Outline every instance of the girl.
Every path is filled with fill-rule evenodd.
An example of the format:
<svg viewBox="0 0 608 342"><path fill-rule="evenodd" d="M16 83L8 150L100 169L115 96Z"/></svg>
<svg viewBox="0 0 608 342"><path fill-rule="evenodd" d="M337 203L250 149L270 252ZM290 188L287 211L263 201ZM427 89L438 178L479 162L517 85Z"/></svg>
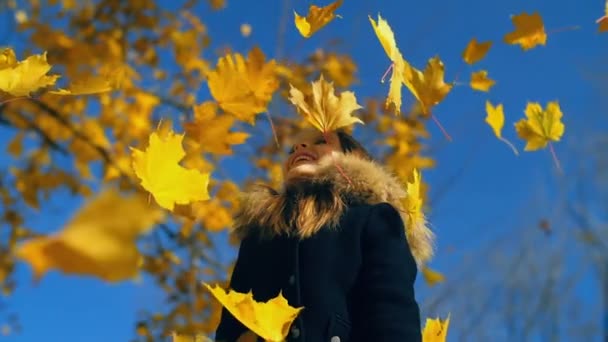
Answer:
<svg viewBox="0 0 608 342"><path fill-rule="evenodd" d="M237 292L253 292L255 301L266 301L282 293L292 307L304 307L291 327L286 340L309 342L354 342L358 341L391 342L421 341L419 309L414 294L414 284L417 273L417 265L431 257L433 235L426 226L404 228L405 216L400 202L407 194L398 180L375 162L361 145L348 134L341 130L324 136L316 130L307 130L297 141L284 165L284 188L279 192L262 185L245 195L235 221L235 233L242 239L236 263L230 281L230 287ZM249 331L224 308L216 334L216 341L234 342Z"/></svg>

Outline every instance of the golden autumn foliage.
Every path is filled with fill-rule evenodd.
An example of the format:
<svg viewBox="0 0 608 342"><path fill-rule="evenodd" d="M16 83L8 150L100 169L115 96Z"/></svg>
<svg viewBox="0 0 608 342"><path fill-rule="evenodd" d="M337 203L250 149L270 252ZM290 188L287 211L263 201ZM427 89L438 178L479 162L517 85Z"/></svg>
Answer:
<svg viewBox="0 0 608 342"><path fill-rule="evenodd" d="M16 18L20 32L28 34L28 53L17 55L14 47L0 50L0 121L13 134L5 149L13 162L0 179L1 218L8 232L0 238L0 286L7 295L13 290L15 262L23 261L30 265L37 280L53 269L71 275L93 276L108 283L128 280L143 272L163 293L167 303L162 312L145 312L133 325L140 340L206 341L215 328L223 306L252 331L242 341L260 336L268 341L282 341L301 308L292 308L281 295L265 303L254 302L252 293L245 294L206 285L226 278L232 264L219 257L216 236L229 230L238 205L238 194L248 183L263 181L280 188L285 145L291 145L296 132L310 125L325 133L342 128L364 130L364 145L384 148L378 157L406 187L409 196L404 199L408 226L426 224L424 213L428 187L420 173L435 166L435 159L427 154L428 124L434 109L456 86L439 56L423 56L427 66L419 70L406 60L398 48L394 32L384 18L367 15L371 26L363 26L381 42L369 53L387 54L390 79L387 96L359 100L352 89L358 81L358 70L366 67L338 49L319 47L309 55L285 57L256 45L256 36L271 33L245 23L234 29L250 45L235 51L224 42L214 42L205 15L194 10L195 0L176 11L167 9L152 1L128 1L108 0L80 4L75 1L25 1ZM536 101L527 104L525 116L510 129L526 142L525 151L542 149L561 139L565 130L559 105L550 101L544 110ZM25 223L30 212L48 210L50 200L65 194L86 203L75 210L70 221L54 233L45 234L43 227L30 227ZM288 28L302 41L317 44L310 38L321 29L330 29L343 0L310 6L305 17L297 14ZM519 44L524 51L546 43L547 36L540 13L513 15L514 29L503 38L505 44ZM495 106L486 100L486 122L496 137L518 151L503 135L505 116L502 104ZM487 58L493 41L478 42L474 37L460 55L467 66ZM491 92L495 83L492 70L472 71L467 91ZM427 319L422 341L445 341L450 317L444 321ZM429 286L446 281L445 275L426 266L420 272ZM219 12L230 4L221 0L210 0L204 5ZM52 25L43 10L48 7L54 19L66 21L62 27ZM608 30L605 15L597 21L599 31ZM410 91L411 99L402 97L403 85ZM267 122L257 116L267 112ZM378 93L387 94L377 83Z"/></svg>

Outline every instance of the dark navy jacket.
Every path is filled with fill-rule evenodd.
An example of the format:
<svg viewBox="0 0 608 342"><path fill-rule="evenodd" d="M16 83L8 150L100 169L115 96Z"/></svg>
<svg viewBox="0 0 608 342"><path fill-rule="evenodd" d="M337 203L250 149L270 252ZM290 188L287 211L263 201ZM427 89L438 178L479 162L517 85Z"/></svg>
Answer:
<svg viewBox="0 0 608 342"><path fill-rule="evenodd" d="M259 239L254 229L241 243L235 267L230 282L230 287L237 292L252 292L256 301L266 301L278 295L280 290L292 307L305 306L291 327L287 341L310 342L416 342L421 341L419 308L414 296L414 283L417 273L417 267L406 240L403 222L398 212L388 202L373 205L366 204L349 207L341 218L339 226L335 229L323 228L310 238L304 239L297 237L277 236L271 239ZM224 308L216 334L216 341L235 342L247 329Z"/></svg>

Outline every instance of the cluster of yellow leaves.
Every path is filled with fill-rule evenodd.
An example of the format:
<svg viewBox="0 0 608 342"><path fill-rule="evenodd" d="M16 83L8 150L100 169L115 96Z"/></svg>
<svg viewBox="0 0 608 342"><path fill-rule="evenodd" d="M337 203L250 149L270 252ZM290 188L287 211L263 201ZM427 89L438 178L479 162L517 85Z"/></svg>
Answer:
<svg viewBox="0 0 608 342"><path fill-rule="evenodd" d="M387 108L391 103L394 105L396 113L399 114L401 110L401 87L404 80L404 76L405 68L409 66L403 57L397 46L393 31L386 20L384 20L378 13L378 22L374 21L370 16L368 17L376 35L385 51L392 63L391 65L392 71L388 96L385 105Z"/></svg>
<svg viewBox="0 0 608 342"><path fill-rule="evenodd" d="M362 108L357 102L354 92L348 91L343 92L338 96L335 95L333 83L325 81L321 74L320 79L312 83L312 98L307 100L301 91L291 86L289 99L296 107L299 113L305 117L314 127L324 133L357 123L363 124L362 120L356 117L352 116L352 112Z"/></svg>
<svg viewBox="0 0 608 342"><path fill-rule="evenodd" d="M14 96L30 96L31 93L55 84L60 75L46 75L52 67L47 61L47 53L29 56L24 61L18 61L13 50L9 48L5 48L0 55L0 90ZM104 92L112 90L110 80L104 77L94 77L92 76L88 79L80 79L74 82L66 89L59 89L55 91L49 91L49 93L60 95L80 95Z"/></svg>
<svg viewBox="0 0 608 342"><path fill-rule="evenodd" d="M559 142L565 130L565 126L561 120L563 114L557 101L550 101L544 110L538 102L528 102L525 111L526 118L521 119L515 123L515 128L517 133L520 138L526 141L525 151L535 151L546 147L552 142ZM494 107L488 100L486 106L487 115L485 120L499 139L511 147L515 154L518 154L517 150L509 141L502 137L502 129L505 121L503 107L502 103ZM551 150L556 163L559 169L559 164L557 159L553 150Z"/></svg>
<svg viewBox="0 0 608 342"><path fill-rule="evenodd" d="M269 342L281 342L285 340L292 322L296 319L303 307L295 308L290 306L281 293L276 297L266 302L258 302L254 300L252 291L245 293L241 293L231 290L227 292L217 285L213 287L205 283L204 285L223 306L237 319L251 331L265 340Z"/></svg>
<svg viewBox="0 0 608 342"><path fill-rule="evenodd" d="M216 103L209 101L193 107L194 117L194 121L184 123L183 125L186 135L192 139L196 144L196 151L212 153L220 155L232 154L231 145L244 143L249 136L249 134L242 132L231 132L230 130L233 126L235 122L235 118L227 115L218 115L218 108Z"/></svg>
<svg viewBox="0 0 608 342"><path fill-rule="evenodd" d="M438 57L431 58L427 63L426 69L423 72L413 67L402 57L401 53L397 47L393 31L387 22L378 14L378 24L369 16L370 22L380 42L392 63L389 69L392 69L392 72L388 96L385 105L387 108L391 103L394 105L396 114L401 113L401 88L403 83L417 100L421 107L422 113L426 116L432 116L435 121L450 141L451 139L440 124L431 113L431 108L443 100L447 94L451 91L453 84L446 84L444 80L444 65Z"/></svg>
<svg viewBox="0 0 608 342"><path fill-rule="evenodd" d="M257 47L249 52L247 60L240 54L229 54L219 59L216 69L211 71L207 75L209 88L212 96L223 110L234 115L239 119L253 124L255 115L266 111L267 106L279 84L277 77L277 66L274 59L266 63L264 53Z"/></svg>
<svg viewBox="0 0 608 342"><path fill-rule="evenodd" d="M382 46L392 62L392 69L391 83L386 105L393 103L397 114L400 113L401 101L401 85L404 84L419 102L425 115L429 115L431 108L443 100L452 88L453 84L446 84L444 80L444 65L438 57L434 57L429 60L425 69L423 72L413 67L402 57L401 53L397 47L395 38L392 30L387 22L378 14L378 24L369 16L372 26Z"/></svg>
<svg viewBox="0 0 608 342"><path fill-rule="evenodd" d="M50 269L58 269L68 274L93 275L105 280L115 282L135 277L142 261L136 245L136 239L151 229L164 218L164 213L157 208L149 205L143 196L137 194L125 196L112 188L102 192L80 209L62 231L52 236L37 237L24 242L15 254L32 265L37 280Z"/></svg>

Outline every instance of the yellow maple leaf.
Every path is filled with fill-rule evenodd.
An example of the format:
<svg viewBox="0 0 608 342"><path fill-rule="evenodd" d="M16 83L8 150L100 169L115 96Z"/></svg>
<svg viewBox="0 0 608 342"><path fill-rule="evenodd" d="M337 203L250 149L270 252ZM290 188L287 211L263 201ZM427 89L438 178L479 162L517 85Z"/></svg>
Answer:
<svg viewBox="0 0 608 342"><path fill-rule="evenodd" d="M324 133L330 132L342 127L357 123L363 124L362 120L356 117L352 116L352 112L362 108L357 102L354 92L348 91L342 92L338 97L334 93L334 87L332 82L328 82L324 80L323 75L321 75L319 80L312 83L312 99L306 100L302 92L291 85L289 101L295 105L299 113L305 117L312 125Z"/></svg>
<svg viewBox="0 0 608 342"><path fill-rule="evenodd" d="M437 271L431 269L426 266L425 265L422 269L422 273L425 280L429 286L433 286L439 283L441 283L445 281L445 276L441 273Z"/></svg>
<svg viewBox="0 0 608 342"><path fill-rule="evenodd" d="M170 210L174 209L175 204L189 204L193 202L209 199L208 187L209 179L209 173L202 173L197 170L185 168L178 164L186 155L182 145L183 135L178 135L171 130L162 137L156 132L152 132L149 137L149 144L145 152L131 147L133 168L137 177L141 180L142 187L151 193L159 205Z"/></svg>
<svg viewBox="0 0 608 342"><path fill-rule="evenodd" d="M527 142L524 151L531 151L538 150L546 147L549 142L553 141L558 142L561 138L565 130L565 125L560 121L563 115L557 101L549 102L544 111L538 102L528 102L525 111L526 118L522 119L515 123L515 128L519 137Z"/></svg>
<svg viewBox="0 0 608 342"><path fill-rule="evenodd" d="M378 22L374 21L369 15L368 18L373 28L376 35L390 60L391 60L392 64L391 66L392 70L388 95L385 103L385 107L388 108L391 103L395 106L395 114L399 114L402 102L401 95L401 88L404 81L405 72L411 67L403 57L397 46L393 31L386 20L384 19L378 13Z"/></svg>
<svg viewBox="0 0 608 342"><path fill-rule="evenodd" d="M4 49L0 61L0 90L15 96L29 96L31 92L37 91L38 89L53 85L60 76L58 75L47 75L52 66L47 63L46 53L30 56L24 60L16 62L14 52L10 49Z"/></svg>
<svg viewBox="0 0 608 342"><path fill-rule="evenodd" d="M249 134L242 132L232 132L230 131L235 121L234 117L226 115L217 115L217 106L212 100L193 107L194 117L194 121L185 123L183 125L186 135L195 141L200 147L201 151L223 155L228 155L232 154L231 146L244 143L249 136Z"/></svg>
<svg viewBox="0 0 608 342"><path fill-rule="evenodd" d="M476 38L473 38L468 44L464 51L462 56L464 61L468 64L471 65L479 61L484 58L491 47L493 43L490 41L478 43Z"/></svg>
<svg viewBox="0 0 608 342"><path fill-rule="evenodd" d="M504 108L502 104L498 104L497 106L493 106L490 101L486 101L485 107L486 109L486 116L485 121L492 129L497 138L502 141L510 147L516 155L519 155L518 151L513 144L502 136L502 129L504 125L505 120L504 113Z"/></svg>
<svg viewBox="0 0 608 342"><path fill-rule="evenodd" d="M605 1L604 10L604 15L600 18L596 20L596 23L599 24L598 27L598 32L608 32L608 0Z"/></svg>
<svg viewBox="0 0 608 342"><path fill-rule="evenodd" d="M446 342L448 328L449 328L450 317L449 314L446 320L442 321L439 319L433 319L427 318L424 328L422 332L422 342Z"/></svg>
<svg viewBox="0 0 608 342"><path fill-rule="evenodd" d="M504 39L505 43L512 44L519 44L524 51L531 49L538 45L546 45L547 37L542 19L539 13L537 12L530 15L526 13L524 13L512 16L511 19L515 27L515 31L505 34Z"/></svg>
<svg viewBox="0 0 608 342"><path fill-rule="evenodd" d="M250 51L247 60L240 54L229 54L219 59L216 69L207 74L209 87L211 94L223 110L234 115L239 119L253 124L255 115L266 111L267 106L279 84L277 77L277 69L275 59L266 63L264 53L257 47Z"/></svg>
<svg viewBox="0 0 608 342"><path fill-rule="evenodd" d="M444 66L439 57L434 57L428 60L424 73L413 67L406 68L404 72L404 82L407 87L420 103L423 114L429 115L431 108L443 100L447 94L451 91L453 84L444 83Z"/></svg>
<svg viewBox="0 0 608 342"><path fill-rule="evenodd" d="M290 306L281 293L276 297L266 302L256 302L251 291L247 293L241 293L231 290L227 292L217 285L213 287L203 282L204 285L221 304L238 320L250 330L267 341L276 342L284 341L291 325L303 308L304 307L295 308Z"/></svg>
<svg viewBox="0 0 608 342"><path fill-rule="evenodd" d="M51 269L58 269L68 274L91 275L109 281L119 281L132 278L136 275L142 259L136 245L136 238L152 229L154 225L164 218L164 213L159 209L148 204L145 196L139 195L123 196L115 189L106 189L81 208L60 232L52 236L37 237L24 242L17 250L16 255L31 264L36 280Z"/></svg>
<svg viewBox="0 0 608 342"><path fill-rule="evenodd" d="M299 16L294 10L294 20L296 28L303 37L308 38L330 22L337 16L334 12L342 5L343 0L338 0L324 7L319 7L315 5L310 5L308 13L306 17Z"/></svg>
<svg viewBox="0 0 608 342"><path fill-rule="evenodd" d="M488 72L484 70L479 70L481 71L473 72L471 75L470 85L472 89L480 91L488 92L489 90L496 82L488 77Z"/></svg>

